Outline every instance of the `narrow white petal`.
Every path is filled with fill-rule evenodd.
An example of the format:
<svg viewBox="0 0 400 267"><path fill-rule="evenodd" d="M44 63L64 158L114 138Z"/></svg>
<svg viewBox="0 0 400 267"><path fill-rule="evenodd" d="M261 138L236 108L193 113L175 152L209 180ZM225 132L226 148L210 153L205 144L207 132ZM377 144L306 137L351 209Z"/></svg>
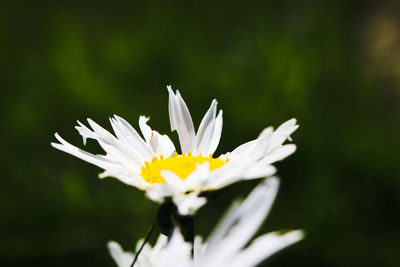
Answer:
<svg viewBox="0 0 400 267"><path fill-rule="evenodd" d="M215 151L219 143L221 135L222 129L222 111L220 111L216 119L213 120L204 131L204 133L202 136L198 145L198 152L202 153L206 155L213 154Z"/></svg>
<svg viewBox="0 0 400 267"><path fill-rule="evenodd" d="M211 126L213 127L214 122L216 114L217 101L214 99L212 102L210 107L204 116L201 122L198 130L196 136L197 142L199 145L202 140L207 128L208 128Z"/></svg>
<svg viewBox="0 0 400 267"><path fill-rule="evenodd" d="M254 140L247 142L241 145L236 148L231 152L229 153L232 155L239 154L245 151L255 144L257 141L258 140Z"/></svg>
<svg viewBox="0 0 400 267"><path fill-rule="evenodd" d="M167 135L159 135L159 144L161 148L160 154L162 154L166 157L168 157L172 155L176 150L174 145L173 143Z"/></svg>
<svg viewBox="0 0 400 267"><path fill-rule="evenodd" d="M83 144L86 145L87 141L87 138L96 139L97 139L97 137L94 133L94 132L87 128L84 124L79 121L77 121L78 125L80 125L75 127L78 131L80 135L81 135L83 140Z"/></svg>
<svg viewBox="0 0 400 267"><path fill-rule="evenodd" d="M152 134L149 143L153 151L156 156L163 155L167 157L171 156L175 150L175 148L172 142L167 135L161 135L156 131L152 131Z"/></svg>
<svg viewBox="0 0 400 267"><path fill-rule="evenodd" d="M70 154L104 169L113 168L119 168L118 164L109 160L105 159L105 157L101 155L95 155L80 149L78 147L74 146L66 141L57 133L55 133L55 138L61 143L51 143L51 145L55 148Z"/></svg>
<svg viewBox="0 0 400 267"><path fill-rule="evenodd" d="M257 163L257 164L250 167L244 174L243 178L247 180L252 179L254 179L264 177L268 177L273 175L276 173L276 169L274 166L267 164L262 163L264 164Z"/></svg>
<svg viewBox="0 0 400 267"><path fill-rule="evenodd" d="M161 154L162 154L162 148L159 142L159 135L156 131L152 131L151 136L151 137L148 142L153 151L156 157L157 156Z"/></svg>
<svg viewBox="0 0 400 267"><path fill-rule="evenodd" d="M140 128L145 138L147 144L149 144L153 151L155 155L156 156L163 155L167 157L171 155L172 155L175 150L175 148L172 142L167 135L162 135L157 132L158 131L152 130L147 124L147 120L148 122L149 118L142 116L140 116L139 123Z"/></svg>
<svg viewBox="0 0 400 267"><path fill-rule="evenodd" d="M300 125L296 125L297 121L295 118L293 118L285 122L277 128L276 132L282 135L286 135L288 138L299 126Z"/></svg>
<svg viewBox="0 0 400 267"><path fill-rule="evenodd" d="M240 252L237 256L232 259L232 267L255 266L264 260L280 250L299 241L304 238L304 233L299 230L291 231L283 235L278 232L269 233L261 236L256 239L244 250Z"/></svg>
<svg viewBox="0 0 400 267"><path fill-rule="evenodd" d="M270 138L273 132L273 128L272 127L268 127L261 132L257 139L248 142L241 145L235 149L230 153L229 152L229 157L232 158L238 157L245 153L245 155L250 155L254 156L254 149L260 150L261 149L265 150L265 149L261 144L265 139Z"/></svg>
<svg viewBox="0 0 400 267"><path fill-rule="evenodd" d="M280 146L276 148L267 154L264 159L260 160L264 163L267 164L271 164L277 161L283 160L285 158L294 153L296 149L296 145L292 144L288 144L286 145Z"/></svg>
<svg viewBox="0 0 400 267"><path fill-rule="evenodd" d="M265 155L266 148L264 143L266 139L271 136L271 130L267 129L262 133L258 139L249 142L237 149L235 153L227 154L223 157L218 157L222 159L229 158L229 162L223 166L212 172L207 187L217 189L221 188L241 180L248 179L259 178L272 175L275 170L273 167L264 167L270 164L259 164L260 159Z"/></svg>
<svg viewBox="0 0 400 267"><path fill-rule="evenodd" d="M122 170L114 170L110 169L106 170L98 175L101 179L108 177L113 177L128 185L136 187L141 190L146 190L151 184L146 181L137 173L132 172L127 170L123 168Z"/></svg>
<svg viewBox="0 0 400 267"><path fill-rule="evenodd" d="M173 92L170 86L167 87L169 94L169 112L171 128L172 131L176 130L178 134L182 152L183 153L191 152L195 150L196 146L196 141L194 128L192 120L188 109L179 92L180 91L176 91L176 96Z"/></svg>
<svg viewBox="0 0 400 267"><path fill-rule="evenodd" d="M206 113L201 122L198 131L196 135L197 143L197 152L202 153L206 155L213 154L218 146L221 134L222 128L222 111L220 111L216 119L216 113L217 101L213 100L209 109Z"/></svg>
<svg viewBox="0 0 400 267"><path fill-rule="evenodd" d="M207 154L213 154L217 148L220 141L222 130L223 125L223 121L222 117L223 113L221 109L216 119L214 124L215 124L213 133L211 137L211 141L209 146L209 150Z"/></svg>
<svg viewBox="0 0 400 267"><path fill-rule="evenodd" d="M140 116L139 121L139 126L142 133L144 137L146 142L149 143L152 134L152 130L147 124L147 120L148 122L149 118L144 116Z"/></svg>
<svg viewBox="0 0 400 267"><path fill-rule="evenodd" d="M271 143L270 150L272 150L281 145L287 140L291 140L290 135L299 127L296 123L296 119L291 119L284 123L275 130L273 134L273 139L272 137Z"/></svg>
<svg viewBox="0 0 400 267"><path fill-rule="evenodd" d="M213 189L213 190L222 188L228 185L243 179L245 171L248 169L251 163L246 157L241 157L229 161L221 167L217 169L212 171L205 181L203 188L208 189Z"/></svg>

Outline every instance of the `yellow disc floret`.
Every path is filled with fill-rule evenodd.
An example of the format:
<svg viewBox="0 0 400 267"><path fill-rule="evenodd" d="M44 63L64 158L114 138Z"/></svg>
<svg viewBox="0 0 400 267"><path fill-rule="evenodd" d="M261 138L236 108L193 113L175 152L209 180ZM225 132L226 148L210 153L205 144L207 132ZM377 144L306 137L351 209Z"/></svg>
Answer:
<svg viewBox="0 0 400 267"><path fill-rule="evenodd" d="M183 180L185 180L191 172L192 173L196 168L196 164L202 164L208 161L210 171L218 168L224 165L228 160L225 161L221 159L217 158L212 158L212 155L210 153L209 157L205 157L200 154L197 156L192 156L190 151L187 156L184 154L178 156L176 151L173 156L164 159L162 154L160 158L154 157L151 162L145 162L145 165L141 169L140 175L142 176L144 180L150 183L166 183L160 173L162 169L163 170L167 170L173 172Z"/></svg>

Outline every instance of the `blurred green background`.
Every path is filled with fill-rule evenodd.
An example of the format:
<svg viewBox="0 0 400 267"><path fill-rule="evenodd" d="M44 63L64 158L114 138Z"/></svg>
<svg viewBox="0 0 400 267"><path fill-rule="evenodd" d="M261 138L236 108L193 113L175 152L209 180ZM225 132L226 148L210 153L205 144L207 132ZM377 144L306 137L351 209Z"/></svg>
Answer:
<svg viewBox="0 0 400 267"><path fill-rule="evenodd" d="M214 97L224 112L224 127L217 155L257 136L264 127L276 126L295 116L301 126L293 136L299 150L289 158L277 164L282 183L276 203L260 233L276 229L303 228L307 233L306 239L269 259L265 266L400 266L400 168L399 163L400 137L400 4L396 1L329 1L266 1L255 3L223 1L195 2L155 2L61 1L0 1L0 62L3 159L0 193L0 266L115 266L105 247L107 240L117 240L126 249L132 249L137 239L144 236L159 206L145 198L142 193L111 178L103 180L97 178L100 169L52 148L50 144L56 131L73 144L83 147L80 137L74 128L77 120L84 121L88 116L111 131L107 118L117 113L136 126L139 115L151 115L150 126L171 136L167 111L168 99L166 84L180 90L190 109L196 126ZM214 202L201 209L196 227L198 233L208 233L233 198L246 195L258 182L242 182L224 190ZM101 152L95 142L88 142L87 151Z"/></svg>

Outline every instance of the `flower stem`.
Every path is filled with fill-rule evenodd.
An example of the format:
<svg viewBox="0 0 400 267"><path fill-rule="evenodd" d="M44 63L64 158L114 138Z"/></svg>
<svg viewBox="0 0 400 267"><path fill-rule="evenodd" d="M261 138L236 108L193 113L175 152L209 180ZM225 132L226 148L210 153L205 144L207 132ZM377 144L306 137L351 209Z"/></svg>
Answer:
<svg viewBox="0 0 400 267"><path fill-rule="evenodd" d="M137 260L139 255L144 247L144 246L148 241L151 235L155 228L156 222L153 222L140 248L137 252L132 263L130 267L133 267Z"/></svg>

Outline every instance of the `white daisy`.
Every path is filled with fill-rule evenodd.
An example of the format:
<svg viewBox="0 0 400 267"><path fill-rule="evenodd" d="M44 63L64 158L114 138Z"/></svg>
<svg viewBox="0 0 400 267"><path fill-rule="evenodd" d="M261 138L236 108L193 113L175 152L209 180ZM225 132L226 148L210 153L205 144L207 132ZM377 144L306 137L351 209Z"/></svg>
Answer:
<svg viewBox="0 0 400 267"><path fill-rule="evenodd" d="M271 164L286 157L294 152L297 147L293 144L282 145L297 128L296 120L292 119L284 123L274 131L272 127L264 129L259 137L238 147L231 152L216 157L212 156L218 146L222 129L222 110L217 114L217 101L213 100L209 109L204 116L196 134L189 111L179 92L174 93L168 85L169 99L169 117L172 131L177 131L182 154L177 153L174 145L168 136L160 134L147 125L149 118L140 115L139 122L139 127L144 138L124 119L115 115L110 120L115 136L90 119L88 121L91 129L78 121L76 128L83 138L83 144L89 138L96 140L106 153L105 155L94 155L70 144L56 133L55 136L60 143L52 143L52 146L80 158L105 170L99 177L114 177L127 184L144 191L149 198L160 203L166 198L170 197L176 205L180 214L185 215L195 214L196 210L206 203L206 198L200 196L201 192L216 190L238 181L271 176L277 171Z"/></svg>
<svg viewBox="0 0 400 267"><path fill-rule="evenodd" d="M304 235L301 230L290 231L285 233L277 232L268 233L258 237L249 243L252 238L268 214L277 192L279 181L275 178L269 178L254 189L252 192L242 203L236 202L219 225L210 236L207 241L203 243L200 237L196 237L194 245L194 258L191 257L191 244L185 242L178 229L175 230L169 242L165 236L161 235L153 248L147 243L137 259L134 267L167 267L171 266L186 267L218 267L222 266L237 267L251 267L256 265L278 251L302 239ZM124 252L120 246L115 242L108 242L108 248L118 267L127 267L131 266L135 255L129 252ZM139 241L137 247L140 247L142 241Z"/></svg>

